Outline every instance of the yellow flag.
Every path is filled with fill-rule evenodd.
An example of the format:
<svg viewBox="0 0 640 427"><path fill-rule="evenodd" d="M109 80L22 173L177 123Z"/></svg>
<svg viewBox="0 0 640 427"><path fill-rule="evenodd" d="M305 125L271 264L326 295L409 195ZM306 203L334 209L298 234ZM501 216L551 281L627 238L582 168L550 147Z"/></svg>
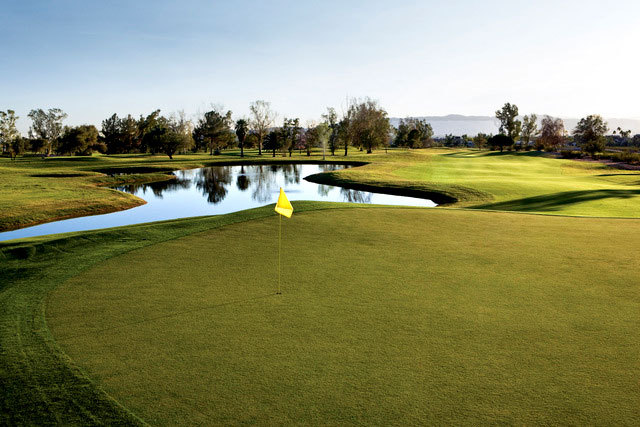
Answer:
<svg viewBox="0 0 640 427"><path fill-rule="evenodd" d="M293 208L286 195L283 189L280 187L280 194L277 203L275 207L275 211L281 215L285 216L288 218L290 218L293 212Z"/></svg>

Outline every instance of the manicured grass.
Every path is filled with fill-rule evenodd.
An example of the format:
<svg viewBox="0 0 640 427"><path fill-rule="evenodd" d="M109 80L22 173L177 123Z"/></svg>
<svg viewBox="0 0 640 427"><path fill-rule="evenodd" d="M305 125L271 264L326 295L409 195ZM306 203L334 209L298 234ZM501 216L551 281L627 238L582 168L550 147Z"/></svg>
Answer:
<svg viewBox="0 0 640 427"><path fill-rule="evenodd" d="M381 151L369 155L353 150L349 156L326 157L331 161L369 162L367 166L313 176L312 181L355 188L430 198L441 204L457 202L455 206L487 209L573 215L640 218L640 172L611 169L601 164L549 158L539 153L501 153L464 150L433 149L429 150L391 150L388 155ZM311 157L296 154L291 158L260 156L251 150L243 160L237 151L229 151L220 156L201 154L175 156L174 161L165 156L140 155L48 158L19 158L16 162L0 157L0 231L68 217L109 212L143 204L141 199L103 187L126 182L139 182L170 178L165 173L172 170L224 163L290 161L321 161L321 153L315 152ZM102 172L122 172L128 174L114 177L105 176Z"/></svg>
<svg viewBox="0 0 640 427"><path fill-rule="evenodd" d="M169 221L103 230L38 237L0 243L0 425L89 424L108 424L137 423L138 419L118 404L98 386L62 352L50 332L44 317L44 299L51 290L94 264L141 247L233 223L273 215L273 206L219 216ZM296 210L336 208L342 204L323 204L307 202L296 206Z"/></svg>
<svg viewBox="0 0 640 427"><path fill-rule="evenodd" d="M431 166L426 168L418 162L395 170L393 174L408 180L425 180L479 189L491 195L491 201L478 203L474 200L461 200L460 207L471 207L485 209L573 215L613 217L640 217L640 171L628 171L612 169L601 164L551 158L536 152L511 154L507 153L465 151L461 152L447 152L430 156Z"/></svg>
<svg viewBox="0 0 640 427"><path fill-rule="evenodd" d="M635 425L639 419L640 289L637 275L640 222L633 220L558 217L442 209L364 208L300 212L323 204L293 203L297 210L292 219L284 222L283 295L275 295L277 217L266 210L176 222L193 233L200 227L212 229L152 245L132 241L133 251L109 259L78 274L77 267L67 282L50 293L46 307L47 322L58 345L95 383L140 418L153 424L307 423L328 424L476 424L481 423ZM152 241L161 230L176 237L182 233L162 224L144 226ZM59 255L59 263L71 263L71 255ZM102 257L115 251L102 243ZM139 233L142 228L131 227L119 232Z"/></svg>
<svg viewBox="0 0 640 427"><path fill-rule="evenodd" d="M637 424L639 412L640 290L637 275L640 222L632 219L582 218L452 209L396 209L296 201L294 219L285 222L285 294L275 297L275 219L272 206L221 216L188 219L0 243L0 424L202 423L238 421L268 423L396 423ZM410 195L439 197L457 207L564 215L639 218L639 174L590 163L553 159L536 153L502 154L456 150L383 151L370 156L359 153L334 159L370 163L365 166L314 176L315 181ZM161 156L99 156L88 158L0 159L0 230L66 217L121 209L141 203L140 199L99 186L168 178L166 171L240 160L234 151L218 157L203 155L179 156L173 161ZM273 162L272 157L251 154L246 162ZM295 156L292 161L320 161L319 155ZM112 178L100 172L127 172Z"/></svg>

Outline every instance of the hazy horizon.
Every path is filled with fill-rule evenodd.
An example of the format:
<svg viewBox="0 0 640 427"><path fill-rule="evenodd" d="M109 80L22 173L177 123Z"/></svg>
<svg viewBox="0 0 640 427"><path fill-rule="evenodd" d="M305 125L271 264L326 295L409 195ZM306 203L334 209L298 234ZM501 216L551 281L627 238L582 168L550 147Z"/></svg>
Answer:
<svg viewBox="0 0 640 427"><path fill-rule="evenodd" d="M88 3L65 0L53 3L44 1L8 2L0 13L0 29L6 61L0 67L0 110L14 109L20 117L18 128L25 134L30 122L26 116L30 109L59 107L69 114L66 125L99 124L111 114L140 116L159 108L166 113L183 110L190 115L219 103L239 117L247 115L249 103L257 99L269 100L280 117L300 117L303 122L318 118L331 105L339 111L347 97L370 97L379 101L391 117L462 115L490 116L507 101L518 105L522 114L536 113L574 119L595 113L607 118L640 119L640 110L635 105L640 94L635 73L639 61L634 53L640 32L634 18L640 15L640 2L609 1L604 8L599 1L536 2L490 1L479 4L471 1L435 2L330 1L315 5L282 0L266 3L254 1L214 4L205 1Z"/></svg>

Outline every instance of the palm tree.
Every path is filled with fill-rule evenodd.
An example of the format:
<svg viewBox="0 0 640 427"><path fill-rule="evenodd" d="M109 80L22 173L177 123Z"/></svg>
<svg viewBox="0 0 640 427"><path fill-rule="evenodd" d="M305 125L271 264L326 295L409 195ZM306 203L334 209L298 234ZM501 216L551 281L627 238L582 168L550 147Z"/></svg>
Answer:
<svg viewBox="0 0 640 427"><path fill-rule="evenodd" d="M248 130L248 122L244 119L240 119L236 121L235 128L235 132L238 138L239 144L241 151L241 157L244 157L243 149L245 140Z"/></svg>

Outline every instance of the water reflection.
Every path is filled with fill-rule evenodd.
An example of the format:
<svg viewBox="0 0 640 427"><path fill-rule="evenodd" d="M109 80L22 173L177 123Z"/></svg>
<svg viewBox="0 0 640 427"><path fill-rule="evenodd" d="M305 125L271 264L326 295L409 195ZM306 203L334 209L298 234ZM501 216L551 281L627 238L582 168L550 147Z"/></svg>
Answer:
<svg viewBox="0 0 640 427"><path fill-rule="evenodd" d="M246 191L249 187L251 181L250 178L243 174L244 175L239 175L236 180L236 185L238 189L242 191Z"/></svg>
<svg viewBox="0 0 640 427"><path fill-rule="evenodd" d="M189 189L192 183L190 179L185 179L178 176L174 179L164 181L141 184L132 184L124 186L115 187L117 190L134 194L142 193L144 195L149 190L158 198L163 198L163 192L168 191L170 192L182 189ZM177 174L173 173L171 174L175 176Z"/></svg>
<svg viewBox="0 0 640 427"><path fill-rule="evenodd" d="M371 203L371 199L372 193L368 192L360 191L356 190L352 190L341 188L340 192L346 202L357 203Z"/></svg>
<svg viewBox="0 0 640 427"><path fill-rule="evenodd" d="M271 200L274 193L278 191L280 186L289 187L299 186L301 182L303 165L287 164L283 165L220 166L203 168L192 171L179 171L175 173L176 179L167 181L145 184L134 184L116 188L132 194L142 195L146 194L147 190L151 190L156 197L162 198L164 192L172 192L190 189L193 182L209 203L216 205L223 202L229 193L231 184L235 182L235 187L241 192L250 191L252 200L261 203L267 203ZM339 194L343 202L362 203L371 203L372 193L361 191L339 188ZM329 197L330 193L338 188L326 185L317 185L317 194L323 198ZM343 165L312 165L321 172L334 171L347 167ZM294 193L299 191L295 188L289 188L289 192Z"/></svg>
<svg viewBox="0 0 640 427"><path fill-rule="evenodd" d="M196 188L202 191L202 194L207 197L208 202L214 204L222 202L225 198L227 194L227 187L231 182L231 168L228 166L221 166L219 167L212 167L199 169L196 179Z"/></svg>
<svg viewBox="0 0 640 427"><path fill-rule="evenodd" d="M160 182L122 186L116 189L131 193L144 199L147 203L132 209L108 214L75 218L48 223L0 234L0 240L65 232L87 230L187 217L204 215L223 214L252 208L276 202L280 187L284 188L291 201L306 200L416 206L436 206L428 200L351 190L308 182L302 178L312 174L343 169L344 165L287 164L289 165L276 165L221 166L173 172L176 179Z"/></svg>

